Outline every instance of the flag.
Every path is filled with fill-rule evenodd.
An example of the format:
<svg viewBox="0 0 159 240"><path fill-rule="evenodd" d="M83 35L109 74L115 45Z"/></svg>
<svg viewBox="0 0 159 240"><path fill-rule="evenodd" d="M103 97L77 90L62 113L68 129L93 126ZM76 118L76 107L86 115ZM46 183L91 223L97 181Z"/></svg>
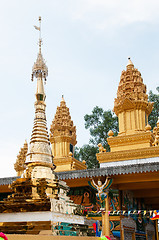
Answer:
<svg viewBox="0 0 159 240"><path fill-rule="evenodd" d="M96 232L96 223L93 223L93 227L95 232Z"/></svg>
<svg viewBox="0 0 159 240"><path fill-rule="evenodd" d="M34 25L35 29L40 31L40 27L38 27Z"/></svg>
<svg viewBox="0 0 159 240"><path fill-rule="evenodd" d="M99 230L100 224L98 220L97 219L96 223L93 223L93 227L97 237L100 237L101 235L101 231Z"/></svg>
<svg viewBox="0 0 159 240"><path fill-rule="evenodd" d="M151 220L154 220L159 219L159 210L154 210L153 215L151 218Z"/></svg>

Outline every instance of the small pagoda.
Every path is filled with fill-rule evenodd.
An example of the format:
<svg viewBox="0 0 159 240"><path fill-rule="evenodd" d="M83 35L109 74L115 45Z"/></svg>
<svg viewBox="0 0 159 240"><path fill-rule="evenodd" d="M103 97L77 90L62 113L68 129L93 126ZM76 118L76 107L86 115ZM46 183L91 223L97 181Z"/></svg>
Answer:
<svg viewBox="0 0 159 240"><path fill-rule="evenodd" d="M52 122L50 130L50 140L52 147L52 151L54 158L54 163L56 166L55 172L56 171L58 172L63 171L80 170L85 169L87 168L84 160L83 162L82 162L74 158L74 148L77 143L76 138L76 128L74 125L70 115L69 109L66 105L66 103L63 96L62 95L62 99L60 103L60 106L57 107L56 113L53 121Z"/></svg>

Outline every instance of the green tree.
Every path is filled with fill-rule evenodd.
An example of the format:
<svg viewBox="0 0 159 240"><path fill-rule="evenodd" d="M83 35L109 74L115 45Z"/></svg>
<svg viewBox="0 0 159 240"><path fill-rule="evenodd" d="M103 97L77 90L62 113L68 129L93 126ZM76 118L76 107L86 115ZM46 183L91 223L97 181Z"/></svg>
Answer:
<svg viewBox="0 0 159 240"><path fill-rule="evenodd" d="M88 115L87 113L84 117L85 123L85 128L88 129L89 129L91 137L90 140L90 144L92 144L97 147L98 143L102 143L103 147L105 147L109 152L109 146L107 143L106 138L107 140L109 130L112 130L114 133L114 135L117 135L118 129L118 119L114 113L111 112L113 111L107 110L109 111L105 111L97 106L92 110L92 114Z"/></svg>
<svg viewBox="0 0 159 240"><path fill-rule="evenodd" d="M75 148L75 158L76 158L80 160L85 160L88 168L94 168L99 167L99 164L96 158L96 154L98 151L98 146L97 148L98 143L102 143L103 147L107 149L108 152L109 150L109 146L106 139L107 139L109 130L113 130L115 136L116 134L117 136L118 128L118 121L116 116L110 110L106 111L105 111L97 106L92 110L92 112L89 116L87 113L84 117L85 123L85 129L89 129L91 137L89 142L90 143L85 145L80 148Z"/></svg>
<svg viewBox="0 0 159 240"><path fill-rule="evenodd" d="M96 158L96 154L98 151L98 147L96 146L91 145L87 144L86 144L81 147L82 148L77 148L76 146L75 151L75 155L74 153L75 158L81 161L84 160L86 161L87 168L97 168L99 167L99 163Z"/></svg>
<svg viewBox="0 0 159 240"><path fill-rule="evenodd" d="M154 102L153 109L150 115L149 116L149 124L151 125L152 129L155 127L159 116L159 94L154 94L151 90L149 93L148 99L150 102ZM157 92L159 92L159 87L156 88Z"/></svg>

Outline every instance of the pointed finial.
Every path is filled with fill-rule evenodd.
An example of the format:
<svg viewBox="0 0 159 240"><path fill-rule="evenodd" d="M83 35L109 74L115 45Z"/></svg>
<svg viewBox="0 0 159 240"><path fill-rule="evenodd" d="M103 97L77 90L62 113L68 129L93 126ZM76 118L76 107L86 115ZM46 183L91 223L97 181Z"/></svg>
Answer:
<svg viewBox="0 0 159 240"><path fill-rule="evenodd" d="M32 71L32 78L31 78L33 82L34 75L37 79L37 77L41 77L46 83L46 78L48 75L48 69L42 55L41 50L42 41L41 34L41 17L39 17L39 27L38 27L34 25L35 29L39 31L39 51L37 59L33 66Z"/></svg>
<svg viewBox="0 0 159 240"><path fill-rule="evenodd" d="M128 68L126 69L131 69L133 66L134 68L134 66L129 56L128 59L128 63L126 67Z"/></svg>
<svg viewBox="0 0 159 240"><path fill-rule="evenodd" d="M41 34L41 16L39 16L39 30L40 28L39 33L39 53L41 53L41 47L42 43Z"/></svg>
<svg viewBox="0 0 159 240"><path fill-rule="evenodd" d="M64 101L64 95L62 95L62 101Z"/></svg>
<svg viewBox="0 0 159 240"><path fill-rule="evenodd" d="M41 47L42 43L41 34L41 16L39 16L39 27L38 27L34 25L35 29L39 31L39 53L41 53Z"/></svg>
<svg viewBox="0 0 159 240"><path fill-rule="evenodd" d="M127 66L132 65L133 65L133 64L130 57L128 57L128 62Z"/></svg>

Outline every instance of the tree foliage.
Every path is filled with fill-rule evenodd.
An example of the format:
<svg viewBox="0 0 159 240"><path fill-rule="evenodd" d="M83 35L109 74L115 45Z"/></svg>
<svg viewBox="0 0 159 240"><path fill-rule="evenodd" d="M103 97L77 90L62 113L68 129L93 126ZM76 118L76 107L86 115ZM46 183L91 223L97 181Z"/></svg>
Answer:
<svg viewBox="0 0 159 240"><path fill-rule="evenodd" d="M158 94L154 94L151 90L149 93L148 99L150 102L154 102L153 109L150 115L149 116L149 124L151 125L152 129L155 127L159 116L159 96ZM159 87L158 87L156 89L159 93Z"/></svg>
<svg viewBox="0 0 159 240"><path fill-rule="evenodd" d="M103 147L105 147L109 152L109 146L107 143L106 138L107 140L109 130L113 130L114 134L116 135L118 131L118 122L117 118L110 110L106 111L105 111L97 106L92 110L92 112L89 116L87 113L84 117L85 123L85 129L89 129L91 137L89 142L90 143L85 145L80 148L76 148L75 151L75 158L79 159L80 160L85 160L88 168L94 168L99 167L99 164L96 158L96 154L98 151L98 146L97 148L98 143L102 143Z"/></svg>
<svg viewBox="0 0 159 240"><path fill-rule="evenodd" d="M84 145L80 148L75 147L75 155L74 153L75 158L81 161L84 160L86 161L87 168L98 168L99 166L99 164L96 158L96 154L98 151L98 147L96 146L91 145L87 144Z"/></svg>
<svg viewBox="0 0 159 240"><path fill-rule="evenodd" d="M87 113L84 117L85 123L85 128L88 129L89 129L91 137L90 140L90 144L92 144L97 147L98 143L102 143L103 146L108 150L109 150L109 147L106 140L107 139L109 130L112 130L114 133L116 135L118 131L118 118L110 110L106 111L105 111L97 106L92 110L92 114L88 115Z"/></svg>

